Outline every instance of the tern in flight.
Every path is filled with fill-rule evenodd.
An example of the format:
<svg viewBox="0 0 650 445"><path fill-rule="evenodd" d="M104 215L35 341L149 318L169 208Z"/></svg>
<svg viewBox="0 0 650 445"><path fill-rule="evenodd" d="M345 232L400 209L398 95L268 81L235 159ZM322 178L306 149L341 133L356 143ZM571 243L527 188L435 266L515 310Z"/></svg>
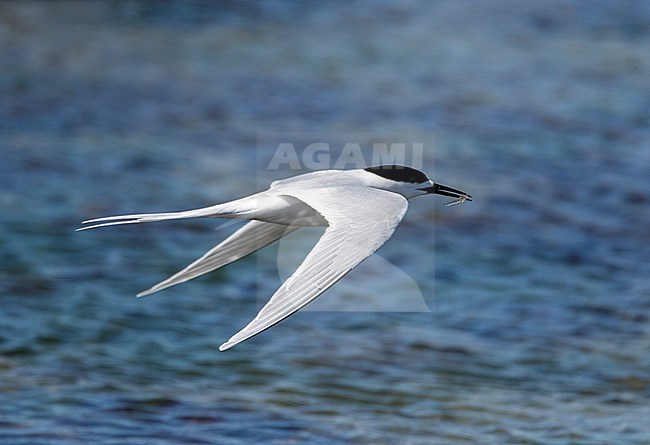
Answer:
<svg viewBox="0 0 650 445"><path fill-rule="evenodd" d="M456 189L435 183L419 170L399 165L384 165L365 169L316 171L273 182L269 189L240 199L199 209L169 213L136 214L106 217L84 221L80 230L116 225L199 217L244 219L250 221L226 239L182 270L138 295L144 296L186 281L227 265L277 240L301 227L311 226L326 227L325 232L303 262L280 287L252 321L218 348L223 351L273 326L310 303L372 254L390 238L408 208L408 200L421 195L436 194L455 198L449 205L472 200L471 195Z"/></svg>

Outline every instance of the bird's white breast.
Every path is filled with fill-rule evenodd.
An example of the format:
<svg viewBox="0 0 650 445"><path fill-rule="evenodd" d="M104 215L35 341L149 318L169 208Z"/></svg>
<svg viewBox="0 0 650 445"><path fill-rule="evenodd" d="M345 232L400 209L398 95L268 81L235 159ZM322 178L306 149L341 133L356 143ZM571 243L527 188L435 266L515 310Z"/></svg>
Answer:
<svg viewBox="0 0 650 445"><path fill-rule="evenodd" d="M238 217L241 217L290 226L317 226L324 227L328 226L328 222L321 214L305 203L293 197L279 194L264 193L256 195L254 208L248 211L238 212Z"/></svg>

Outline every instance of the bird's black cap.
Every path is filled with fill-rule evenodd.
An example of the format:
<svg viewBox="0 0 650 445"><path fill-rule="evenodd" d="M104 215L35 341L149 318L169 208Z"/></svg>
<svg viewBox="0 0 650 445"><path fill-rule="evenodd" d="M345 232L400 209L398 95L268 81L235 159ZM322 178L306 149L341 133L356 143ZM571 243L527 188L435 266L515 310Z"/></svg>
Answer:
<svg viewBox="0 0 650 445"><path fill-rule="evenodd" d="M422 172L410 167L399 165L383 165L379 166L366 168L365 171L373 173L390 180L400 182L404 182L418 184L426 182L430 179Z"/></svg>

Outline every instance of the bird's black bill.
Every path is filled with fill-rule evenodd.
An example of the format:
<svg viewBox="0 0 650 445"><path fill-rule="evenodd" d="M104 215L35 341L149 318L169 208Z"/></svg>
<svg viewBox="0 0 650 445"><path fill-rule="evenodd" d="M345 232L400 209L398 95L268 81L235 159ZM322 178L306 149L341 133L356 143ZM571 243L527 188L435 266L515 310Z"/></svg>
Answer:
<svg viewBox="0 0 650 445"><path fill-rule="evenodd" d="M437 194L441 195L465 200L472 201L471 195L457 189L452 188L444 185L439 184L435 184L432 186L419 189L428 193L433 194Z"/></svg>

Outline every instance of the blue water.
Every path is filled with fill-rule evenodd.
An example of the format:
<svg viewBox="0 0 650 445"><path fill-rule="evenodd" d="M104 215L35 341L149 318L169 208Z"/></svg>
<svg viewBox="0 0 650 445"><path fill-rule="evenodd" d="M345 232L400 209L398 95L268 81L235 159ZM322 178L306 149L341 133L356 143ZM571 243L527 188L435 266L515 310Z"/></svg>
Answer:
<svg viewBox="0 0 650 445"><path fill-rule="evenodd" d="M290 444L486 444L650 444L650 191L650 5L646 2L449 2L329 2L317 6L295 2L107 2L1 2L0 11L0 439L2 444ZM274 246L207 276L140 300L133 295L182 268L235 229L215 221L172 222L75 233L81 219L128 212L177 210L203 206L249 194L292 172L265 170L272 155L263 141L304 139L307 134L332 142L332 158L340 154L341 142L387 137L408 142L427 140L422 167L440 182L470 192L475 202L447 208L441 199L415 199L402 225L379 254L416 282L430 312L303 311L263 334L221 354L217 346L247 323L279 283ZM344 298L352 291L402 299L399 282L389 291L391 272L377 280L354 272L328 294Z"/></svg>

